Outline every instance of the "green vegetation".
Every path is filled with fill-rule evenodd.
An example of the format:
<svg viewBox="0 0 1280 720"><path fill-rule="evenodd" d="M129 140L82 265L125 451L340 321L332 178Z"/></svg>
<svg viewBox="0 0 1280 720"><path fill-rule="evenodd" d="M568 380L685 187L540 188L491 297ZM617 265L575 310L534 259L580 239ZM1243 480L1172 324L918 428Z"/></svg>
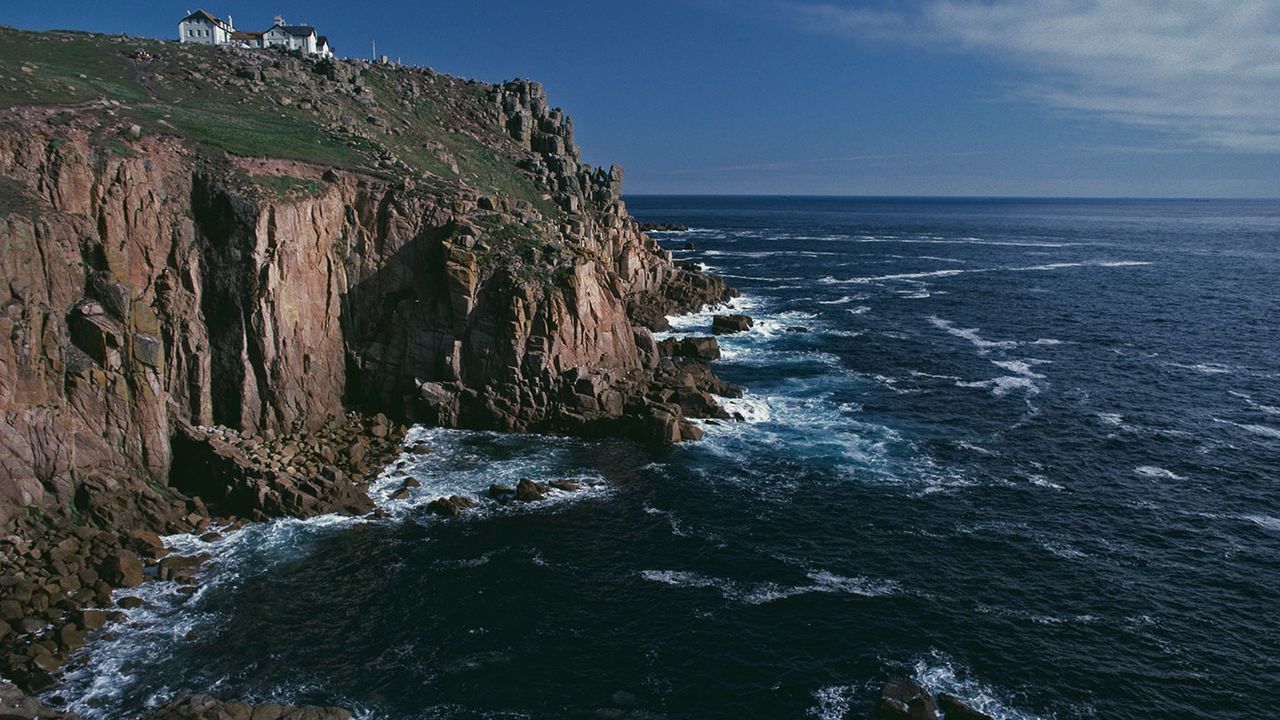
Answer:
<svg viewBox="0 0 1280 720"><path fill-rule="evenodd" d="M49 127L88 126L99 155L133 156L138 137L176 136L203 157L220 164L229 156L275 158L361 172L391 180L410 180L417 191L445 198L474 193L524 201L554 222L563 212L543 195L547 191L516 166L521 157L502 151L504 137L488 86L412 69L343 63L331 67L279 51L240 51L172 42L74 32L34 33L0 26L0 106L74 106L72 111L50 114ZM519 281L548 283L566 280L574 262L571 251L544 243L545 229L516 222L497 212L484 221L478 261L492 268L504 263ZM283 199L311 196L323 191L319 181L290 176L245 175L265 196ZM0 214L23 208L28 201L0 184ZM104 120L95 131L83 118L96 115Z"/></svg>
<svg viewBox="0 0 1280 720"><path fill-rule="evenodd" d="M313 179L307 179L281 175L253 175L249 178L256 184L277 198L282 199L288 199L303 196L314 196L319 194L323 187L322 183Z"/></svg>

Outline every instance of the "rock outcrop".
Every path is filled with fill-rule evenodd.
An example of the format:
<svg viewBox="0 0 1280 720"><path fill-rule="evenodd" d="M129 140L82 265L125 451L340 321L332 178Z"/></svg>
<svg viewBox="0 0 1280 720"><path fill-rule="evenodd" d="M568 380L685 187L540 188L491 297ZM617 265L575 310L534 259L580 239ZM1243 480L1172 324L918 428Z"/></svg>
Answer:
<svg viewBox="0 0 1280 720"><path fill-rule="evenodd" d="M674 262L625 212L619 168L593 168L580 161L570 119L531 81L484 86L417 69L155 44L146 48L98 48L150 91L188 76L217 87L248 113L279 113L251 106L274 87L311 100L271 104L313 107L315 133L341 134L358 151L376 140L398 149L417 128L399 112L429 100L454 104L418 165L388 151L343 166L209 151L205 139L168 123L154 123L126 101L16 105L0 110L0 268L6 283L0 289L0 525L28 507L67 511L89 497L150 484L173 485L175 469L213 461L194 457L210 445L191 439L212 426L250 435L317 432L351 409L448 426L571 433L621 433L668 442L694 435L684 406L664 396L662 361L649 329L665 327L665 316L731 297L723 281ZM455 134L499 168L487 189L477 173L452 177L437 165ZM47 37L3 30L5 42L54 41ZM76 36L59 42L108 42ZM526 200L526 186L543 195Z"/></svg>

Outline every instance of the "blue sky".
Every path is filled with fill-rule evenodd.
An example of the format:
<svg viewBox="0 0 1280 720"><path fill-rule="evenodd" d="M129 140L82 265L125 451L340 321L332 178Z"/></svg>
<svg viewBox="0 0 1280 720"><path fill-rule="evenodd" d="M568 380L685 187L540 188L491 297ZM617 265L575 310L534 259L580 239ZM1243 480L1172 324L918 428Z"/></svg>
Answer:
<svg viewBox="0 0 1280 720"><path fill-rule="evenodd" d="M926 0L903 2L781 0L511 1L473 0L398 2L205 0L204 8L245 28L267 27L273 14L318 26L342 55L367 55L374 37L380 50L404 61L483 80L531 77L544 83L553 101L571 113L587 161L624 166L628 193L1139 196L1280 196L1280 0ZM0 6L0 23L35 29L67 28L173 38L178 18L197 4L139 0L126 3L12 0Z"/></svg>

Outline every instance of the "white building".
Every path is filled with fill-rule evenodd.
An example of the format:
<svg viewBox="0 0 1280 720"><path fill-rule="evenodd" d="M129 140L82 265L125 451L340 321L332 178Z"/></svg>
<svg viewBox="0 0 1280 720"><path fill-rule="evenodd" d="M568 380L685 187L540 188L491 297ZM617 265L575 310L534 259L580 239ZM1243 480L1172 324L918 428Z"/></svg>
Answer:
<svg viewBox="0 0 1280 720"><path fill-rule="evenodd" d="M179 30L180 42L214 45L226 44L234 30L230 16L224 21L202 10L197 10L184 18L179 24Z"/></svg>
<svg viewBox="0 0 1280 720"><path fill-rule="evenodd" d="M333 52L326 36L318 36L314 27L306 25L288 25L281 16L275 17L272 27L262 32L235 31L230 15L225 22L201 9L190 14L179 23L179 42L218 45L230 44L245 47L279 47L289 50L322 57L333 57Z"/></svg>

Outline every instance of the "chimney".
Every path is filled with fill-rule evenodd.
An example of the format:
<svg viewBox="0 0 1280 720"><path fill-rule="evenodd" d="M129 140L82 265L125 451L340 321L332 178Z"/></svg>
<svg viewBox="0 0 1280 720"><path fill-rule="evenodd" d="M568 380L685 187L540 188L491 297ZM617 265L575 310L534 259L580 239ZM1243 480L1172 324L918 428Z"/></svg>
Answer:
<svg viewBox="0 0 1280 720"><path fill-rule="evenodd" d="M278 15L273 18L274 24L283 26L285 23L283 16Z"/></svg>
<svg viewBox="0 0 1280 720"><path fill-rule="evenodd" d="M232 16L229 14L227 17L227 29L230 31L234 31L234 25Z"/></svg>

